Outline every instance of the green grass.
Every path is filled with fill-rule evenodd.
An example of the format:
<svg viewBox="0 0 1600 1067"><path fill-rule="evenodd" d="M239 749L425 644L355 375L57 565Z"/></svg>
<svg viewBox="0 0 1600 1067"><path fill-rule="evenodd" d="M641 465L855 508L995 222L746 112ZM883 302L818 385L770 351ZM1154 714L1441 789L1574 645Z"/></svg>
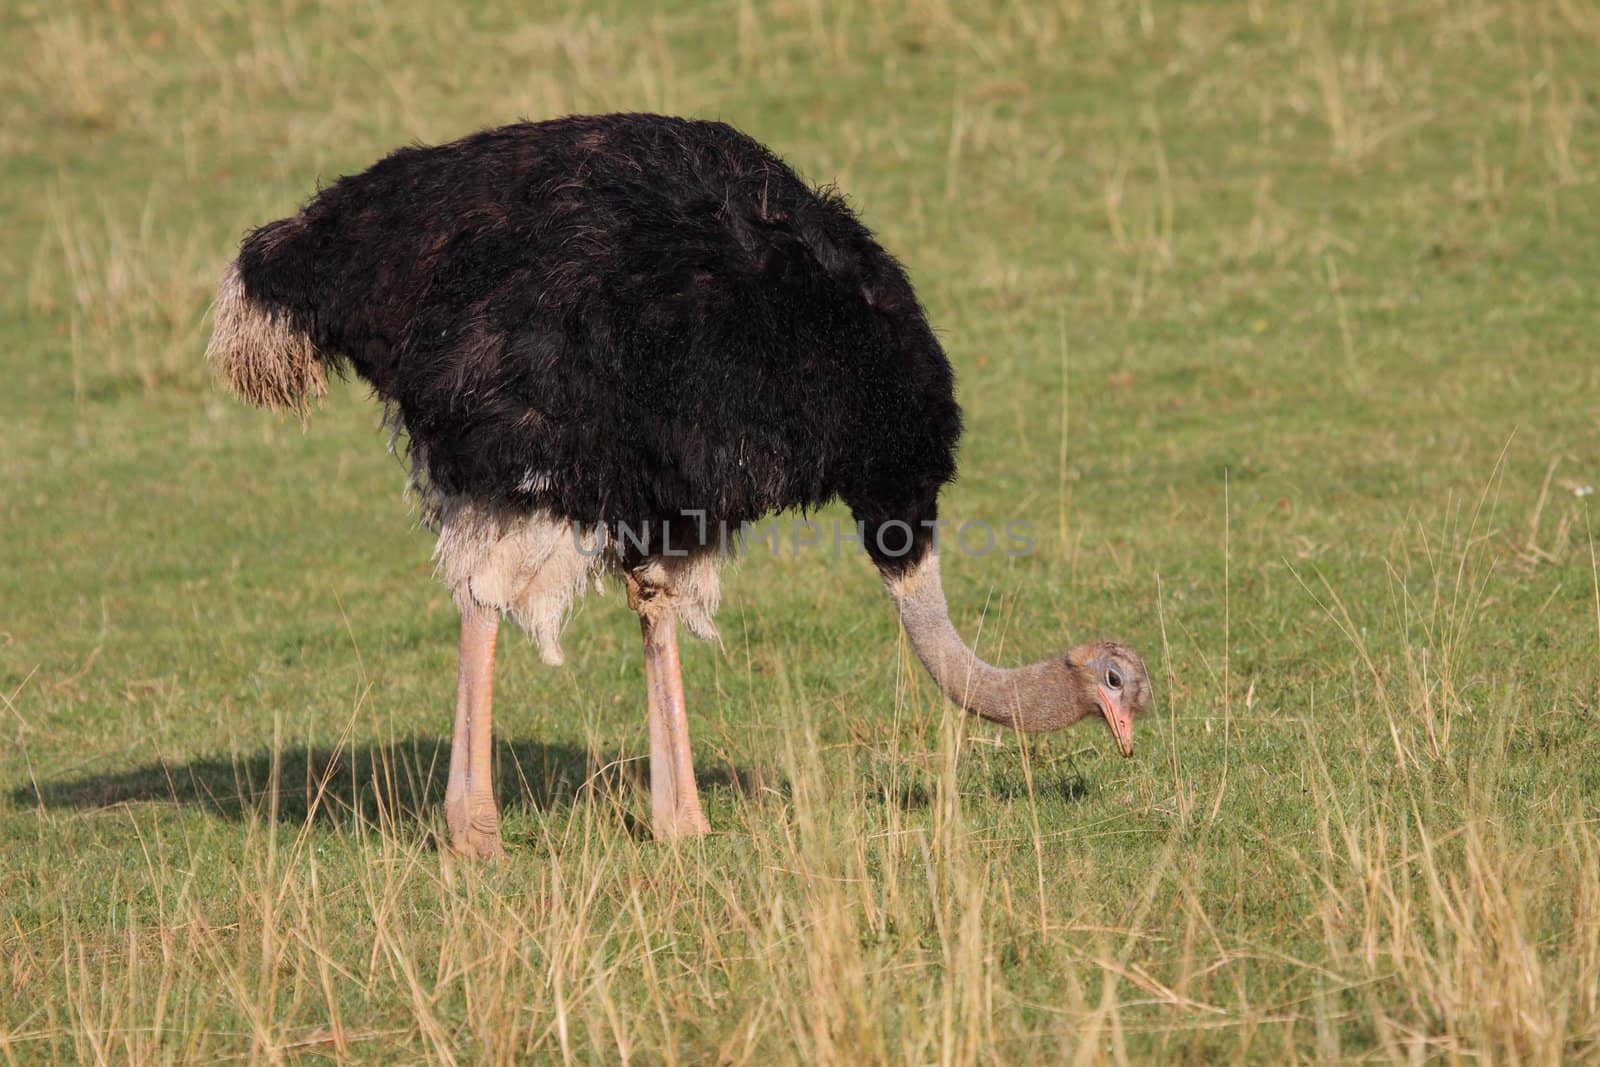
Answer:
<svg viewBox="0 0 1600 1067"><path fill-rule="evenodd" d="M902 0L673 3L12 3L0 13L0 1057L3 1061L1139 1062L1298 1061L1600 1062L1600 597L1587 486L1600 483L1600 6L1592 0L1310 4ZM348 385L302 428L237 406L210 387L202 362L211 289L245 228L291 212L316 186L410 140L437 141L515 118L626 107L726 118L818 180L838 182L911 271L954 360L969 428L948 517L1033 524L1035 555L945 559L956 622L992 659L1020 663L1103 633L1145 650L1159 693L1128 763L1094 726L1026 743L952 712L913 663L872 569L859 559L752 554L726 572L722 649L686 648L686 684L712 838L674 849L641 834L644 715L637 627L617 592L589 600L566 632L567 668L545 669L524 641L503 642L497 705L508 861L487 867L453 862L435 848L453 692L455 621L372 403Z"/></svg>

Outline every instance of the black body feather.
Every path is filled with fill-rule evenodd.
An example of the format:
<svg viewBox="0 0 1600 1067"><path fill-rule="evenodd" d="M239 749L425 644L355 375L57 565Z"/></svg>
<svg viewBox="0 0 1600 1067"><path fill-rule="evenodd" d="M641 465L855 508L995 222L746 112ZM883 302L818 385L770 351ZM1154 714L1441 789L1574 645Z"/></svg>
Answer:
<svg viewBox="0 0 1600 1067"><path fill-rule="evenodd" d="M831 190L814 190L765 147L725 124L646 115L608 115L508 126L438 147L404 149L320 192L296 217L266 225L246 238L237 264L245 294L310 337L322 361L339 370L349 366L391 405L433 490L517 509L543 509L586 525L671 526L674 548L699 528L735 527L776 510L813 508L838 495L867 527L866 547L880 566L897 571L924 556L940 488L954 477L960 422L949 364L901 267ZM895 519L916 531L908 551L904 530L878 530Z"/></svg>

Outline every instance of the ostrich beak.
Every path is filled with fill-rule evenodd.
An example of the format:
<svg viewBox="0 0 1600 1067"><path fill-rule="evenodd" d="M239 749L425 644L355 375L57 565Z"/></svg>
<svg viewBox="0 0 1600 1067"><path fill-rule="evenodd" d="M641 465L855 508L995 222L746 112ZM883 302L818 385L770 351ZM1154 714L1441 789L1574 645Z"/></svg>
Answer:
<svg viewBox="0 0 1600 1067"><path fill-rule="evenodd" d="M1123 707L1120 701L1103 686L1096 686L1102 712L1112 733L1121 754L1126 758L1133 756L1132 724L1131 716Z"/></svg>

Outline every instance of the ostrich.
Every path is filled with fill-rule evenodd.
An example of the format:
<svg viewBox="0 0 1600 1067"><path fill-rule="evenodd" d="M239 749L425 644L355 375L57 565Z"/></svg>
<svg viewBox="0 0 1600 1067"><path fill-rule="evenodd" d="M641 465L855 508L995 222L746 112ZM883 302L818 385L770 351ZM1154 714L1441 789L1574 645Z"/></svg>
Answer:
<svg viewBox="0 0 1600 1067"><path fill-rule="evenodd" d="M1131 647L1101 640L1018 670L983 662L952 627L941 583L935 525L938 492L953 479L961 424L949 363L904 272L834 190L812 188L763 145L723 123L621 113L509 125L441 146L404 148L317 193L297 214L251 231L220 282L207 358L229 388L249 403L303 415L332 374L353 372L370 385L405 444L425 523L437 530L436 565L460 612L458 692L444 808L452 849L475 858L500 855L499 815L491 780L493 663L499 622L507 614L533 635L547 664L562 663L558 635L571 602L604 570L619 577L642 628L653 832L665 840L708 832L695 787L675 626L713 640L722 532L772 513L844 501L918 656L939 689L971 713L1021 731L1048 731L1101 715L1124 756L1132 754L1132 720L1146 709L1152 684Z"/></svg>

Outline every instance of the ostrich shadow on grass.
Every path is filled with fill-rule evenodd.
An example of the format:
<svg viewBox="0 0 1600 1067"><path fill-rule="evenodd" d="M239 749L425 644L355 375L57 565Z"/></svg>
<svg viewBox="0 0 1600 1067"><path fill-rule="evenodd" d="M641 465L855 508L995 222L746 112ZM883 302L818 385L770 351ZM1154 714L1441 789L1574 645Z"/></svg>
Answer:
<svg viewBox="0 0 1600 1067"><path fill-rule="evenodd" d="M32 783L10 790L9 800L18 807L91 810L146 803L190 806L231 821L264 821L297 826L309 823L332 829L361 825L424 825L441 811L448 776L449 750L447 739L419 736L383 743L338 747L295 746L197 758L177 763L158 761L131 769ZM648 825L634 813L648 807L648 761L641 754L605 753L572 744L501 740L495 749L495 785L502 812L525 810L551 812L591 802L611 808L634 836L648 836ZM698 765L696 778L703 793L729 793L748 799L774 787L786 793L787 783L773 781L770 772L723 763Z"/></svg>
<svg viewBox="0 0 1600 1067"><path fill-rule="evenodd" d="M998 771L970 773L963 776L961 784L963 791L981 794L989 800L997 803L1030 802L1049 802L1064 805L1073 805L1085 801L1093 791L1088 779L1080 769L1073 768L1069 771L1037 776L1031 792L1020 771ZM917 780L899 782L889 788L876 790L867 796L908 812L931 811L936 800L937 786L931 773Z"/></svg>

